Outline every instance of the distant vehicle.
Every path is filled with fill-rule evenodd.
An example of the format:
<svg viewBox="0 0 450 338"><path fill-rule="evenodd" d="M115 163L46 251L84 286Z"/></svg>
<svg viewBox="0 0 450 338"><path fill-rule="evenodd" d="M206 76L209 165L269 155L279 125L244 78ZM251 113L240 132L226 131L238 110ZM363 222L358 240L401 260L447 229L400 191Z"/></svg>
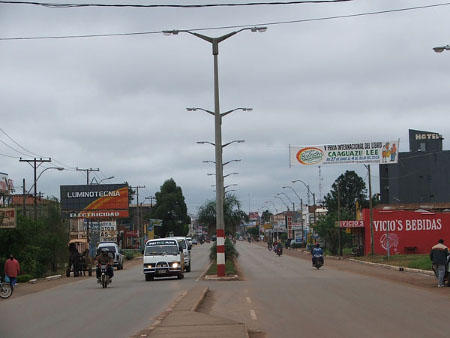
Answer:
<svg viewBox="0 0 450 338"><path fill-rule="evenodd" d="M112 255L113 256L114 266L115 267L119 270L123 269L123 260L124 254L123 256L122 250L120 250L118 245L114 242L100 242L98 245L97 250L97 254L99 254L100 253L102 248L107 248Z"/></svg>
<svg viewBox="0 0 450 338"><path fill-rule="evenodd" d="M217 236L215 235L214 235L211 237L211 241L216 241L217 240Z"/></svg>
<svg viewBox="0 0 450 338"><path fill-rule="evenodd" d="M145 249L143 251L143 270L146 281L152 281L156 277L164 277L177 276L178 280L184 278L183 270L184 272L184 256L183 249L180 242L174 237L169 238L164 238L148 240L145 245Z"/></svg>
<svg viewBox="0 0 450 338"><path fill-rule="evenodd" d="M193 246L194 245L197 245L198 243L197 239L194 238L192 241Z"/></svg>
<svg viewBox="0 0 450 338"><path fill-rule="evenodd" d="M184 259L184 267L186 272L190 272L191 270L191 252L192 244L191 244L187 241L186 237L172 237L176 239L177 239L183 249Z"/></svg>
<svg viewBox="0 0 450 338"><path fill-rule="evenodd" d="M239 236L239 241L243 241L244 239L244 237L243 236Z"/></svg>

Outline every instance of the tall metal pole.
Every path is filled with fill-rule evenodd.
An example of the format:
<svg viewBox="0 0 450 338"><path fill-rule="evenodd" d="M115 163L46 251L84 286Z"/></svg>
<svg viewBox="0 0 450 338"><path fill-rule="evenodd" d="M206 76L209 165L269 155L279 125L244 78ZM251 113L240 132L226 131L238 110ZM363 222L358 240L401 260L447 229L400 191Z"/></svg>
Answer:
<svg viewBox="0 0 450 338"><path fill-rule="evenodd" d="M303 203L302 199L300 199L301 205L300 210L301 208L301 226L302 238L301 236L302 240L302 247L304 243L304 228L303 211Z"/></svg>
<svg viewBox="0 0 450 338"><path fill-rule="evenodd" d="M225 268L225 232L223 207L224 203L224 186L223 171L222 148L222 144L221 125L222 121L220 113L219 94L218 65L218 39L213 39L212 44L214 63L214 99L215 133L215 151L216 173L216 225L217 247L217 276L222 277L226 275Z"/></svg>
<svg viewBox="0 0 450 338"><path fill-rule="evenodd" d="M371 168L369 164L367 167L368 168L369 184L369 199L370 219L370 237L371 251L371 255L374 255L374 239L373 220L373 215L372 196L371 176Z"/></svg>
<svg viewBox="0 0 450 338"><path fill-rule="evenodd" d="M342 244L341 233L340 222L341 218L340 211L340 187L338 182L337 186L338 210L338 237L339 249L339 253L342 257Z"/></svg>
<svg viewBox="0 0 450 338"><path fill-rule="evenodd" d="M23 180L23 216L26 217L26 192L25 181L25 177Z"/></svg>

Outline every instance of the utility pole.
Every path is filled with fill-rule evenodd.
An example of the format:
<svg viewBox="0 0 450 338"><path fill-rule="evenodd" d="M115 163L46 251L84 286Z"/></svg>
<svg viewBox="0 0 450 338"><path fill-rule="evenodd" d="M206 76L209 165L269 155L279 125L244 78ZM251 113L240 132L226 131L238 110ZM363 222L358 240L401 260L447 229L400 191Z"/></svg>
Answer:
<svg viewBox="0 0 450 338"><path fill-rule="evenodd" d="M304 228L303 211L303 202L301 198L300 202L301 200L301 208L300 206L301 214L301 228L302 238L301 236L302 240L302 247L304 244Z"/></svg>
<svg viewBox="0 0 450 338"><path fill-rule="evenodd" d="M81 169L77 167L76 166L76 171L85 171L87 176L87 178L86 185L90 185L89 178L89 173L95 171L99 171L99 168L93 169L94 168L85 169ZM86 233L88 244L90 241L90 221L91 220L87 219L86 229Z"/></svg>
<svg viewBox="0 0 450 338"><path fill-rule="evenodd" d="M138 231L138 235L139 237L139 233L142 232L142 236L144 235L144 231L141 228L140 218L139 201L139 188L145 188L145 186L136 186L134 187L130 186L131 189L136 189L137 202L136 203L136 211L137 219L136 230Z"/></svg>
<svg viewBox="0 0 450 338"><path fill-rule="evenodd" d="M342 255L342 241L341 237L340 220L341 219L340 212L340 187L338 182L337 186L338 210L338 235L339 249L339 253L341 257Z"/></svg>
<svg viewBox="0 0 450 338"><path fill-rule="evenodd" d="M34 216L34 221L38 220L37 219L37 168L41 166L43 162L44 163L47 162L51 162L51 158L45 159L39 158L38 160L37 158L31 159L24 159L20 158L19 161L22 162L26 162L32 166L34 170Z"/></svg>
<svg viewBox="0 0 450 338"><path fill-rule="evenodd" d="M99 170L99 168L93 169L94 168L85 169L81 169L77 167L76 170L77 171L85 171L87 176L87 183L85 184L90 185L89 180L89 173L92 172L96 171L97 173Z"/></svg>
<svg viewBox="0 0 450 338"><path fill-rule="evenodd" d="M25 219L26 216L26 192L25 181L25 177L23 180L23 215Z"/></svg>
<svg viewBox="0 0 450 338"><path fill-rule="evenodd" d="M367 165L369 180L369 199L370 219L370 230L371 238L370 236L371 250L371 254L373 257L374 253L374 239L373 220L373 215L372 196L371 176L371 169L370 165Z"/></svg>

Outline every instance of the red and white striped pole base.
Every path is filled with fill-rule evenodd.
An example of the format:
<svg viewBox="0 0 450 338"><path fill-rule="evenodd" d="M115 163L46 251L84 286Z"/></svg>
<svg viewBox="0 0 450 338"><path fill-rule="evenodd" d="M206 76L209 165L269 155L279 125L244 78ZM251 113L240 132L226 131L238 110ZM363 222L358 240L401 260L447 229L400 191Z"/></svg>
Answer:
<svg viewBox="0 0 450 338"><path fill-rule="evenodd" d="M225 266L225 233L224 229L217 229L217 276L220 277L225 277L226 273Z"/></svg>

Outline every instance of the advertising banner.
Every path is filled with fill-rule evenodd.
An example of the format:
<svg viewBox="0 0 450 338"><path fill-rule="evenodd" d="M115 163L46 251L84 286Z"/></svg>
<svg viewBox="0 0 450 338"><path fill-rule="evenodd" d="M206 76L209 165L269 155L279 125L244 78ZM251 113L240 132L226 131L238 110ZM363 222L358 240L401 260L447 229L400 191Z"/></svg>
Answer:
<svg viewBox="0 0 450 338"><path fill-rule="evenodd" d="M87 218L91 219L114 218L125 218L129 217L128 184L104 184L102 185L69 185L60 187L61 199L61 207L63 214L68 215L72 218Z"/></svg>
<svg viewBox="0 0 450 338"><path fill-rule="evenodd" d="M335 144L312 146L299 147L289 146L290 158L290 166L295 165L317 165L340 164L393 164L398 162L398 158L399 140L398 141L380 142L372 142L341 144Z"/></svg>
<svg viewBox="0 0 450 338"><path fill-rule="evenodd" d="M446 239L450 238L450 213L437 213L414 211L384 211L374 209L373 214L374 248L375 254L387 254L388 240L389 237L389 248L390 254L394 254L398 253L403 254L411 252L422 254L428 254L433 246L438 243L439 238ZM365 252L367 255L370 251L370 216L368 208L363 210L365 231Z"/></svg>
<svg viewBox="0 0 450 338"><path fill-rule="evenodd" d="M13 208L0 208L0 228L16 228L16 223L17 213L15 209Z"/></svg>
<svg viewBox="0 0 450 338"><path fill-rule="evenodd" d="M8 181L8 174L0 172L0 194L8 194L9 190Z"/></svg>

